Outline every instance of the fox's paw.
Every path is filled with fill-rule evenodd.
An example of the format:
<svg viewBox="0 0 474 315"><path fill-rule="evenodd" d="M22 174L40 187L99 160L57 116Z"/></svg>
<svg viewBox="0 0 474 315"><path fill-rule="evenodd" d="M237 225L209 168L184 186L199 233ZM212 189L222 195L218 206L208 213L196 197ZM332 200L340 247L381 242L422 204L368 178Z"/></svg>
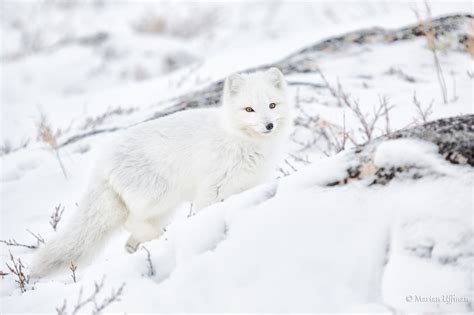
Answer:
<svg viewBox="0 0 474 315"><path fill-rule="evenodd" d="M126 251L131 254L132 253L136 252L140 244L141 243L132 236L130 236L125 246Z"/></svg>

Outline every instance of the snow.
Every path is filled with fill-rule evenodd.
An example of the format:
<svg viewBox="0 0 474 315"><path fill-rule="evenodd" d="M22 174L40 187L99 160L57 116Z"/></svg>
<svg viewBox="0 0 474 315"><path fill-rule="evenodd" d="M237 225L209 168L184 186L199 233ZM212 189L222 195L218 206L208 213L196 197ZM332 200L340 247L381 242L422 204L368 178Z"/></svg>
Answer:
<svg viewBox="0 0 474 315"><path fill-rule="evenodd" d="M92 265L81 272L81 284L100 279L104 274L109 285L117 287L122 281L127 283L126 292L121 301L111 306L109 311L132 312L250 312L370 311L369 305L377 304L383 311L386 302L404 311L467 311L467 304L418 305L404 302L407 295L438 296L449 294L464 296L469 293L470 266L468 259L472 259L472 244L467 243L471 229L468 222L472 212L471 188L472 184L472 170L449 165L456 176L430 177L415 181L403 180L395 181L385 187L371 188L361 183L332 188L312 182L292 192L278 188L273 198L263 201L261 196L273 196L276 182L266 184L208 208L188 218L185 214L175 219L163 237L145 245L150 252L156 271L154 276L148 278L144 252L140 251L131 256L121 251L124 239L122 235L109 246L109 253L103 255ZM12 295L3 298L4 309L27 313L38 299L43 302L34 309L39 312L47 312L60 304L63 297L73 302L79 287L71 282L66 274L54 280L43 280L35 285L35 290L20 295L17 288ZM311 165L297 174L322 174L327 167L339 168L341 163L339 159L326 159L326 163ZM437 157L436 152L428 152L422 147L412 155ZM291 185L294 175L280 180L279 186ZM397 150L398 143L383 143L385 150ZM434 247L429 257L419 251L427 246ZM388 264L384 267L388 245L390 249ZM61 299L52 293L61 290ZM458 258L461 266L451 263ZM325 181L334 180L329 173ZM24 303L18 305L19 296ZM471 257L464 257L470 251ZM382 293L377 289L382 286Z"/></svg>
<svg viewBox="0 0 474 315"><path fill-rule="evenodd" d="M347 170L359 163L349 149L336 154L323 138L307 149L289 140L286 159L273 180L195 213L188 203L180 206L162 238L142 244L151 253L152 275L144 248L131 255L123 250L128 234L119 229L93 263L77 269L77 284L66 271L29 284L22 294L11 274L0 279L0 313L52 313L66 301L70 313L82 287L84 296L92 293L95 282L105 281L99 300L125 283L123 295L105 311L134 313L143 312L359 312L363 313L418 312L472 312L474 250L472 183L472 167L451 165L440 157L434 144L412 139L400 139L380 142L373 152L374 165L385 168L412 167L424 177L413 181L409 172L384 185L372 185L365 179L338 186L327 186L347 177ZM91 0L88 5L42 6L35 2L1 3L4 10L0 31L2 38L1 104L2 142L18 149L28 139L26 147L1 156L0 188L1 222L0 239L12 239L28 244L36 243L25 228L50 240L56 232L47 224L54 207L61 203L66 209L57 229L64 227L87 185L88 174L102 149L116 134L100 133L59 149L69 178L65 180L54 154L36 139L38 117L41 110L54 128L61 129L60 140L89 131L134 125L165 109L171 98L199 89L236 71L274 62L318 40L365 27L400 27L416 21L409 2L370 2L342 4L335 2L222 3L170 3L150 2L95 5ZM430 51L423 38L386 44L356 45L342 51L318 53L318 64L331 84L341 83L345 91L358 100L364 112L371 113L380 96L386 96L394 107L389 116L392 131L414 125L417 114L412 100L414 91L425 108L433 101L433 113L428 120L473 112L472 82L465 70L473 72L472 59L447 40L439 56L447 80L450 102L443 105ZM357 120L347 108L338 106L328 90L304 86L291 88L291 98L299 98L307 114L320 116L319 123L341 128L344 122L358 143L364 138ZM212 14L218 12L217 26L207 25L191 38L179 33L185 16L195 12L195 19ZM146 14L164 17L167 27L163 34L150 34L133 31ZM4 272L10 251L24 262L27 272L34 250L1 244L0 270ZM466 2L432 2L433 15L455 12L472 12L472 3ZM87 45L73 43L47 50L63 40L93 35L104 31L109 37L103 44ZM29 52L21 43L21 35L41 33L40 51ZM288 81L324 82L314 74L289 74ZM297 125L294 136L303 142L311 141L312 134ZM451 295L470 299L470 303L442 301ZM376 126L375 136L383 134L386 125L382 118ZM173 69L165 67L168 56L179 56ZM86 122L108 112L102 122L94 126ZM398 69L416 80L411 83L390 69ZM309 166L292 156L312 162ZM424 296L431 302L415 302ZM457 100L452 94L455 79ZM20 57L9 59L12 54L24 54ZM82 310L91 312L92 304Z"/></svg>

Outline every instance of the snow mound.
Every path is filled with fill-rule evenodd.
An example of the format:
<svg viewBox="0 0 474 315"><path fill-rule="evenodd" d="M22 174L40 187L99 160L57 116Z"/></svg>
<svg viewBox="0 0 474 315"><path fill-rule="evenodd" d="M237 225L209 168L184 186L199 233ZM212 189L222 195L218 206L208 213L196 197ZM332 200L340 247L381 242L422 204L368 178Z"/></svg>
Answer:
<svg viewBox="0 0 474 315"><path fill-rule="evenodd" d="M393 309L404 311L459 312L472 310L472 305L463 299L472 299L473 245L474 235L470 221L472 210L471 190L473 170L468 166L457 166L446 161L438 153L434 144L414 139L384 140L375 145L374 163L379 166L410 167L415 166L445 171L441 173L427 172L423 178L395 177L384 185L368 185L367 178L344 185L328 186L337 177L345 176L344 170L354 167L355 157L360 150L348 151L302 169L296 174L262 185L194 214L183 207L162 238L144 244L150 256L148 261L142 249L131 256L111 247L94 264L78 272L81 285L90 285L88 281L105 276L109 285L117 288L123 282L127 283L122 300L110 306L109 311L132 312L359 312L388 312ZM39 281L34 290L21 295L18 289L2 298L4 311L28 312L34 307L36 311L47 312L61 305L63 297L73 304L79 287L65 274L58 279ZM10 278L4 280L12 291L14 285ZM116 247L123 238L118 237L114 242ZM51 293L62 291L61 297Z"/></svg>

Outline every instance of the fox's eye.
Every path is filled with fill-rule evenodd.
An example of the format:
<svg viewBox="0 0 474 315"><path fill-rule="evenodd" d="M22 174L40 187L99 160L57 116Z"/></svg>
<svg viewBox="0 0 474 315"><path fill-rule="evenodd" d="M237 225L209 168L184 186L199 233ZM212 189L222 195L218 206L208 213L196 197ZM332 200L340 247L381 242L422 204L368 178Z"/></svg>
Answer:
<svg viewBox="0 0 474 315"><path fill-rule="evenodd" d="M254 112L254 109L251 107L246 107L245 110L247 112Z"/></svg>
<svg viewBox="0 0 474 315"><path fill-rule="evenodd" d="M270 109L274 109L276 106L276 104L274 103L270 103L269 106Z"/></svg>

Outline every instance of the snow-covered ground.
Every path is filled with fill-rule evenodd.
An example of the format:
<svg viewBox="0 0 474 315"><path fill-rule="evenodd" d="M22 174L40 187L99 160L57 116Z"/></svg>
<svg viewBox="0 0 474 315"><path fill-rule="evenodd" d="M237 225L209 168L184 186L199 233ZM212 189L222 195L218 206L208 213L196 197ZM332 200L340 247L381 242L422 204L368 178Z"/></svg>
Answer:
<svg viewBox="0 0 474 315"><path fill-rule="evenodd" d="M67 272L28 285L23 294L11 274L0 278L0 309L2 313L54 312L67 300L65 311L72 312L82 287L84 298L93 292L95 282L105 281L98 300L110 296L110 290L126 283L120 299L105 309L111 312L345 312L441 311L466 312L473 309L473 233L472 167L451 165L439 156L434 145L414 140L391 140L376 147L373 159L380 166L414 165L427 171L422 179L396 178L387 185L368 186L368 179L341 186L326 186L345 177L347 169L355 163L351 151L337 153L342 129L357 143L365 141L358 118L345 106L340 106L319 74L290 73L287 81L313 83L309 85L290 84L297 123L280 169L275 171L275 180L189 216L189 205L183 205L162 238L144 244L151 256L143 249L131 255L124 251L126 232L119 230L92 265L77 270L77 284ZM58 229L70 218L86 186L88 175L101 148L115 136L115 132L104 132L61 147L59 153L69 178L65 179L54 153L37 136L41 115L45 116L59 144L75 135L136 124L167 108L172 98L203 88L233 72L278 61L305 46L348 31L375 26L394 28L417 22L410 2L285 2L179 3L90 1L86 4L47 4L2 1L0 36L2 40L1 73L1 239L37 244L26 229L43 236L46 241L56 233L48 223L56 205L66 207ZM347 49L317 53L317 63L330 85L337 87L337 81L369 116L384 96L391 108L388 127L395 130L420 123L420 116L413 101L414 92L424 110L433 104L429 120L473 112L472 57L447 35L439 41L439 57L447 82L449 103L443 104L431 53L423 37L389 43L349 45ZM26 272L34 250L1 244L0 271L7 272L5 262L11 265L9 251L24 262ZM456 12L474 13L470 2L432 2L432 15ZM388 122L382 117L375 126L374 137L385 133ZM463 301L443 301L451 295ZM92 303L81 310L91 311Z"/></svg>

